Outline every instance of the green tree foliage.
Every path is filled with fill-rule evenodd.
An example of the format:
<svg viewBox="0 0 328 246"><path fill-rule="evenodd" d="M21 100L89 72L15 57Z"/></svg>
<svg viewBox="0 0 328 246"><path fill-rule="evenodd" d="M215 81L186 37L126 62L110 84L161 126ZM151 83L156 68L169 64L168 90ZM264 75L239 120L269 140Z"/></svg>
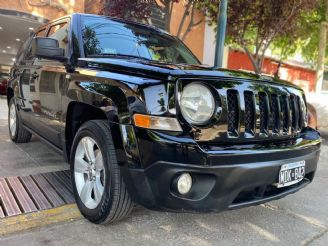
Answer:
<svg viewBox="0 0 328 246"><path fill-rule="evenodd" d="M289 32L282 36L277 37L272 43L271 47L275 54L279 55L282 61L296 53L300 53L307 62L315 63L318 55L318 48L320 32L320 22L326 21L325 16L325 5L323 0L318 1L314 8L306 12L303 12L298 18L294 28ZM328 52L328 46L326 52Z"/></svg>
<svg viewBox="0 0 328 246"><path fill-rule="evenodd" d="M318 54L318 48L320 33L320 22L327 21L325 15L325 4L323 0L320 0L318 6L312 12L306 13L300 21L300 26L302 31L299 38L301 45L301 52L303 56L307 61L312 62L316 62ZM326 49L326 54L328 54L328 49Z"/></svg>
<svg viewBox="0 0 328 246"><path fill-rule="evenodd" d="M228 0L228 11L227 42L230 44L244 49L252 63L256 73L260 73L261 71L265 53L273 41L279 40L276 44L282 44L290 42L284 38L288 35L294 37L294 31L298 28L300 16L315 9L318 0ZM205 12L210 20L210 24L216 24L217 16L219 10L216 6L209 5Z"/></svg>
<svg viewBox="0 0 328 246"><path fill-rule="evenodd" d="M103 0L102 3L102 7L100 11L100 14L124 19L133 20L145 21L150 17L151 13L151 5L154 4L154 0Z"/></svg>
<svg viewBox="0 0 328 246"><path fill-rule="evenodd" d="M148 22L151 15L151 7L156 6L163 13L163 17L165 21L165 27L166 31L171 32L170 24L171 22L173 12L174 4L182 2L181 0L103 0L102 6L100 14L126 19ZM197 11L201 11L203 6L205 2L209 2L211 1L193 0L184 0L183 3L185 8L181 19L178 25L177 32L175 35L183 40L187 37L187 35L192 29L194 27L200 24L204 19L196 20L196 15Z"/></svg>
<svg viewBox="0 0 328 246"><path fill-rule="evenodd" d="M96 32L91 28L89 27L85 27L82 34L84 49L86 53L91 54L97 54L101 53L101 51L99 47L99 41L96 36Z"/></svg>

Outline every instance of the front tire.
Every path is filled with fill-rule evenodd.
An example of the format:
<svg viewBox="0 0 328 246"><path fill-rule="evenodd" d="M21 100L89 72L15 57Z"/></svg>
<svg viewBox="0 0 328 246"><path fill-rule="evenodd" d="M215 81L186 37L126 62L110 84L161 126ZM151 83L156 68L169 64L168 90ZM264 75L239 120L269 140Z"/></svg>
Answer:
<svg viewBox="0 0 328 246"><path fill-rule="evenodd" d="M83 124L78 131L74 139L71 154L71 174L75 198L78 206L83 216L93 223L102 224L111 223L125 218L131 211L133 206L132 202L120 173L120 168L117 163L115 150L108 122L103 120L92 120Z"/></svg>
<svg viewBox="0 0 328 246"><path fill-rule="evenodd" d="M12 141L16 143L25 143L30 142L32 135L31 133L26 130L23 126L17 110L15 102L14 97L10 100L9 104L8 117L8 121L9 133Z"/></svg>

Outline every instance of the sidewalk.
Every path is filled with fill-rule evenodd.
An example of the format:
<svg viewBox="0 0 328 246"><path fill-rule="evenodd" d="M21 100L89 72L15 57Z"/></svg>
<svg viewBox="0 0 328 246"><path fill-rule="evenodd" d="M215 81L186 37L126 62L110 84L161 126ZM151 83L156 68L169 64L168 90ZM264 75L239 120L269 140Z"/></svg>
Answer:
<svg viewBox="0 0 328 246"><path fill-rule="evenodd" d="M328 128L321 128L323 129L319 129L320 133L323 138L328 139ZM328 115L327 116L328 118Z"/></svg>
<svg viewBox="0 0 328 246"><path fill-rule="evenodd" d="M0 177L19 176L27 176L25 175L57 171L70 169L68 165L64 160L62 156L58 154L41 141L34 137L32 139L31 143L23 144L14 144L10 139L8 131L7 120L8 109L5 97L1 96L0 99L0 169L1 167Z"/></svg>

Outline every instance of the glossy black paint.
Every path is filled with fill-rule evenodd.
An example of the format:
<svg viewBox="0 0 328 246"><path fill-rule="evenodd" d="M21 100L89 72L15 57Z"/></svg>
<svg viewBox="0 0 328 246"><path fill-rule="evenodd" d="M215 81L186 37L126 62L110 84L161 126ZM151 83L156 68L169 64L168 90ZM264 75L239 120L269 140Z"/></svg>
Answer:
<svg viewBox="0 0 328 246"><path fill-rule="evenodd" d="M233 139L227 135L226 114L226 91L231 88L242 91L247 90L267 91L283 93L292 93L303 97L303 92L297 87L287 82L260 75L234 71L213 69L202 65L170 64L133 58L118 59L110 58L85 58L83 49L81 19L84 15L74 14L44 25L38 31L65 22L69 23L66 51L66 61L53 61L26 56L33 35L28 39L17 56L17 60L12 70L8 91L8 100L14 95L24 126L42 138L63 153L66 159L70 159L70 147L76 131L85 121L95 119L107 119L110 124L118 161L122 168L122 174L132 197L137 202L149 208L182 211L218 211L228 208L236 207L233 202L244 189L271 185L276 181L281 164L299 160L306 160L308 182L312 181L320 151L320 136L315 130L304 127L301 132L287 137L271 135L264 139L257 135L250 139L244 139L241 122L241 136ZM208 124L201 126L190 125L183 118L179 110L179 94L184 85L197 80L207 85L216 97L217 113ZM183 130L181 133L165 132L141 129L134 126L132 118L134 113L147 114L178 118ZM180 172L191 172L196 182L194 190L186 197L179 196L172 185ZM294 185L289 191L281 190L281 194L246 201L248 205L280 197L303 187ZM140 25L155 31L160 31L151 27Z"/></svg>

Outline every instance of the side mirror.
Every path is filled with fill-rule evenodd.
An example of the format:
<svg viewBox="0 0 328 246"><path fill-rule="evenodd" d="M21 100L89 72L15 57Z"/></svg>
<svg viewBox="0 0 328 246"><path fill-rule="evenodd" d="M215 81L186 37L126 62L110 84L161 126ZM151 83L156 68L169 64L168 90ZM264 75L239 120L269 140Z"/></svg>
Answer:
<svg viewBox="0 0 328 246"><path fill-rule="evenodd" d="M52 38L40 37L34 37L32 41L32 55L38 58L43 58L51 60L63 61L67 59L64 55L64 49L60 48L59 49L59 45L58 40Z"/></svg>

